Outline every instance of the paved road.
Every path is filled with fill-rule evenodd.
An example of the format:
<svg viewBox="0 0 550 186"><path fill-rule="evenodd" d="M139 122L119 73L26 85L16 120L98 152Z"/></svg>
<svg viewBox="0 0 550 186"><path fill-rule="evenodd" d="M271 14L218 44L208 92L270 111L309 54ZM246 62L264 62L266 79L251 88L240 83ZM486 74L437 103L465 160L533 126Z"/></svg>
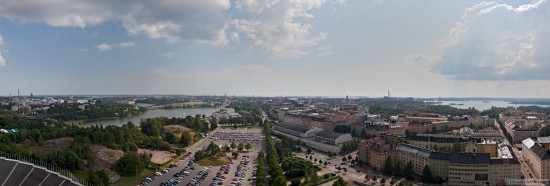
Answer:
<svg viewBox="0 0 550 186"><path fill-rule="evenodd" d="M510 145L512 149L512 153L517 157L520 162L520 171L524 178L525 179L534 179L533 182L525 185L539 185L537 182L538 177L534 177L536 176L533 172L530 166L528 166L522 156L522 152L517 149L516 144L510 143L506 137L504 137L503 137L506 143L510 144ZM500 132L504 136L504 133L500 127L497 121L495 119L495 125L496 127Z"/></svg>

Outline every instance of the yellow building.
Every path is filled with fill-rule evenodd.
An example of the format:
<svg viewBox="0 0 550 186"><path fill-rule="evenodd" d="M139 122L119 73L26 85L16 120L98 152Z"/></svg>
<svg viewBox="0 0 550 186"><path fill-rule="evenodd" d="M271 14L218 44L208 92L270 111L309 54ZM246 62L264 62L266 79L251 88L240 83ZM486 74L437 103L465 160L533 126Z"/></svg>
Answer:
<svg viewBox="0 0 550 186"><path fill-rule="evenodd" d="M487 153L491 156L489 157L497 157L498 155L498 151L497 142L493 140L481 140L479 141L474 141L468 142L468 143L465 149L465 152L472 153Z"/></svg>
<svg viewBox="0 0 550 186"><path fill-rule="evenodd" d="M414 173L421 175L424 167L426 165L432 151L422 148L418 147L408 144L400 144L397 149L398 155L398 160L400 161L401 165L405 165L409 162L412 162Z"/></svg>

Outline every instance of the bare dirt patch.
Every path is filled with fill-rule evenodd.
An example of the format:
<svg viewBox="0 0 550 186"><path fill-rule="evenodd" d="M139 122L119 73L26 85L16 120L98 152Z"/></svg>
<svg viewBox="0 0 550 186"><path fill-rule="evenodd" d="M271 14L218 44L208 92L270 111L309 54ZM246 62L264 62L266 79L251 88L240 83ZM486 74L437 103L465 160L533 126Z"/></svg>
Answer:
<svg viewBox="0 0 550 186"><path fill-rule="evenodd" d="M124 153L122 150L116 150L112 149L99 145L92 145L90 148L90 152L93 157L94 160L92 168L93 170L97 170L104 169L108 167L114 166L121 157L123 157Z"/></svg>
<svg viewBox="0 0 550 186"><path fill-rule="evenodd" d="M170 132L173 133L180 133L185 131L186 132L192 131L193 130L186 127L179 125L165 125L167 126L162 126L164 127L164 131Z"/></svg>
<svg viewBox="0 0 550 186"><path fill-rule="evenodd" d="M193 137L195 134L192 129L190 129L186 127L179 125L165 125L167 126L163 126L164 131L175 134L178 140L181 136L181 133L184 132L190 132Z"/></svg>
<svg viewBox="0 0 550 186"><path fill-rule="evenodd" d="M74 141L74 138L66 137L65 138L61 138L44 141L41 146L35 147L33 147L29 150L32 152L44 152L61 151L65 150L69 148L70 148Z"/></svg>
<svg viewBox="0 0 550 186"><path fill-rule="evenodd" d="M169 151L164 151L145 149L138 149L138 153L141 154L151 154L151 162L155 163L156 164L163 164L171 160L176 154Z"/></svg>

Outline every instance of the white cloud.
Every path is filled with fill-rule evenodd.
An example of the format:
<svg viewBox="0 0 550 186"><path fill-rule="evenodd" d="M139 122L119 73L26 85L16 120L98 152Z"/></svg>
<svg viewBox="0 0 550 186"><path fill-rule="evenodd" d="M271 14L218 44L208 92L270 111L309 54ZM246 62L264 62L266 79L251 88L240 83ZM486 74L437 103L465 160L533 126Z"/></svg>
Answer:
<svg viewBox="0 0 550 186"><path fill-rule="evenodd" d="M312 47L317 45L326 38L327 34L322 32L312 34L313 26L299 21L303 18L312 18L315 16L310 12L317 9L328 2L324 0L302 1L271 1L249 0L239 0L235 2L236 9L240 14L231 21L231 25L238 31L242 33L253 41L255 46L259 47L263 51L277 57L294 57L308 54L304 48Z"/></svg>
<svg viewBox="0 0 550 186"><path fill-rule="evenodd" d="M333 52L331 47L329 46L325 46L321 47L318 47L317 49L319 53L318 56L328 56L333 55L336 53L334 52Z"/></svg>
<svg viewBox="0 0 550 186"><path fill-rule="evenodd" d="M163 57L169 58L169 59L173 58L175 54L172 52L165 52L163 55Z"/></svg>
<svg viewBox="0 0 550 186"><path fill-rule="evenodd" d="M241 43L241 41L238 33L234 32L232 32L230 36L232 42L238 45L242 44Z"/></svg>
<svg viewBox="0 0 550 186"><path fill-rule="evenodd" d="M0 51L0 67L4 67L6 64L6 62L1 53ZM0 34L0 46L4 45L3 44L3 38Z"/></svg>
<svg viewBox="0 0 550 186"><path fill-rule="evenodd" d="M0 54L0 67L4 67L6 64L6 62L1 53Z"/></svg>
<svg viewBox="0 0 550 186"><path fill-rule="evenodd" d="M100 51L107 51L112 49L112 45L105 43L102 44L98 45L97 44L96 49L98 49Z"/></svg>
<svg viewBox="0 0 550 186"><path fill-rule="evenodd" d="M123 43L120 43L119 46L121 48L128 48L135 47L135 43L133 42L127 42Z"/></svg>
<svg viewBox="0 0 550 186"><path fill-rule="evenodd" d="M248 65L244 65L240 67L246 70L246 71L258 73L267 72L271 71L272 70L264 66L255 64L246 64Z"/></svg>
<svg viewBox="0 0 550 186"><path fill-rule="evenodd" d="M527 4L514 7L510 5L493 2L483 2L466 9L460 20L450 31L448 36L439 43L442 51L435 63L432 70L455 79L498 80L550 80L550 74L545 71L550 68L550 64L547 60L550 56L550 27L546 23L550 6L544 1L538 1L531 4Z"/></svg>
<svg viewBox="0 0 550 186"><path fill-rule="evenodd" d="M313 33L313 25L304 22L304 18L314 18L313 11L324 5L345 5L345 0L278 1L250 0L237 0L232 2L225 0L182 1L166 0L158 0L154 1L138 0L99 1L83 0L57 0L52 2L40 0L1 0L0 5L0 15L9 19L22 22L38 22L57 27L84 27L96 25L112 20L119 21L130 35L146 35L151 38L164 40L171 43L183 40L190 40L217 46L225 46L230 43L239 45L245 37L251 40L253 46L258 47L262 51L277 57L284 57L306 55L307 48L316 46L325 39L327 34L322 32Z"/></svg>
<svg viewBox="0 0 550 186"><path fill-rule="evenodd" d="M170 0L157 0L153 1L141 0L135 1L131 0L109 1L74 0L58 0L54 1L32 0L2 0L0 3L0 15L12 20L24 22L42 22L51 26L66 27L84 27L96 25L112 20L121 21L124 27L130 35L144 34L152 38L158 38L173 42L183 39L200 41L210 44L221 45L227 42L225 34L226 22L225 13L230 7L229 0L178 1Z"/></svg>

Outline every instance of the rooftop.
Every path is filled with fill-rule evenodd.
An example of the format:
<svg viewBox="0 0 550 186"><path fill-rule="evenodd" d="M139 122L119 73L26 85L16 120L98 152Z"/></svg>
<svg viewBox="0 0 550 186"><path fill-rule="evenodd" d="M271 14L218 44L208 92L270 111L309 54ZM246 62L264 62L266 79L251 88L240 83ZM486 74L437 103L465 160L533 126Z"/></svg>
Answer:
<svg viewBox="0 0 550 186"><path fill-rule="evenodd" d="M528 148L532 148L535 144L535 140L534 142L531 138L528 138L522 141L522 143L526 145L525 146Z"/></svg>
<svg viewBox="0 0 550 186"><path fill-rule="evenodd" d="M322 131L318 133L317 132L316 136L325 138L332 139L334 140L343 135L345 135L345 134L333 132L327 131Z"/></svg>
<svg viewBox="0 0 550 186"><path fill-rule="evenodd" d="M468 164L490 164L490 157L488 153L450 153L449 159L449 163Z"/></svg>
<svg viewBox="0 0 550 186"><path fill-rule="evenodd" d="M540 143L550 143L550 136L545 136L547 137L537 137L537 142Z"/></svg>
<svg viewBox="0 0 550 186"><path fill-rule="evenodd" d="M413 154L417 154L419 156L426 158L430 157L430 155L432 152L432 151L412 145L408 144L400 144L397 149L399 150L397 151L401 151Z"/></svg>
<svg viewBox="0 0 550 186"><path fill-rule="evenodd" d="M451 153L439 152L432 152L429 157L432 159L445 160L449 160L450 154Z"/></svg>
<svg viewBox="0 0 550 186"><path fill-rule="evenodd" d="M284 128L298 132L302 133L306 133L308 131L312 129L312 127L296 124L285 122L279 122L276 126Z"/></svg>

